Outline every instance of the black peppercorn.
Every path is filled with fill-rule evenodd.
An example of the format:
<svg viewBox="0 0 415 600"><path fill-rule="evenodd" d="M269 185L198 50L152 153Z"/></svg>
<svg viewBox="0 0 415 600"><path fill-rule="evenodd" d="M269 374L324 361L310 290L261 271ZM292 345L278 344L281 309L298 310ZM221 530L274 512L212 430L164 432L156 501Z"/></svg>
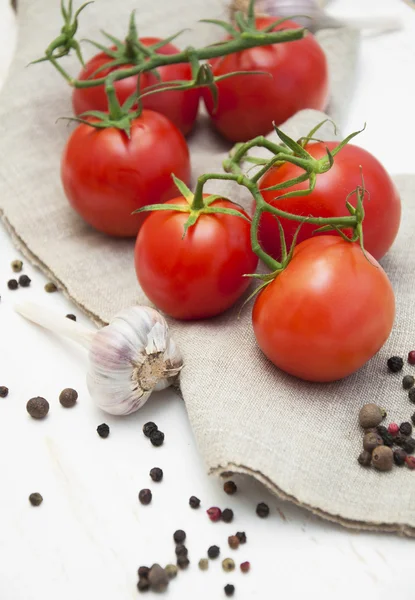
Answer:
<svg viewBox="0 0 415 600"><path fill-rule="evenodd" d="M402 422L399 428L400 433L405 436L407 436L411 435L412 431L412 427L411 423L407 422Z"/></svg>
<svg viewBox="0 0 415 600"><path fill-rule="evenodd" d="M137 588L140 592L149 590L150 586L148 579L143 577L144 578L140 578L137 584Z"/></svg>
<svg viewBox="0 0 415 600"><path fill-rule="evenodd" d="M26 275L21 275L18 280L19 285L22 287L29 287L31 282L31 279Z"/></svg>
<svg viewBox="0 0 415 600"><path fill-rule="evenodd" d="M181 555L177 557L177 566L181 569L186 569L190 563L189 558L188 560L187 556Z"/></svg>
<svg viewBox="0 0 415 600"><path fill-rule="evenodd" d="M411 415L411 420L414 425L415 425L415 413L413 413L412 417ZM8 392L7 388L5 388L7 391ZM1 395L1 391L0 392L0 397ZM1 390L1 387L0 389Z"/></svg>
<svg viewBox="0 0 415 600"><path fill-rule="evenodd" d="M0 386L0 397L3 398L7 397L8 393L9 393L9 389L5 386Z"/></svg>
<svg viewBox="0 0 415 600"><path fill-rule="evenodd" d="M200 507L200 499L194 496L191 496L189 500L189 504L191 508L196 509Z"/></svg>
<svg viewBox="0 0 415 600"><path fill-rule="evenodd" d="M157 431L153 431L150 435L150 440L153 446L157 447L161 446L164 442L164 440L165 436L163 432L159 430L155 430Z"/></svg>
<svg viewBox="0 0 415 600"><path fill-rule="evenodd" d="M18 283L16 279L10 279L7 284L9 289L12 290L16 290L18 287Z"/></svg>
<svg viewBox="0 0 415 600"><path fill-rule="evenodd" d="M157 592L163 592L167 589L169 582L169 578L165 570L158 564L154 564L151 568L148 576L148 580L150 585L151 590Z"/></svg>
<svg viewBox="0 0 415 600"><path fill-rule="evenodd" d="M396 373L397 372L401 371L403 367L403 360L402 358L397 356L392 356L394 357L389 358L387 362L388 369L392 372Z"/></svg>
<svg viewBox="0 0 415 600"><path fill-rule="evenodd" d="M405 460L407 455L405 451L401 449L394 450L393 457L395 465L400 466L404 465L405 464Z"/></svg>
<svg viewBox="0 0 415 600"><path fill-rule="evenodd" d="M146 437L150 437L151 433L158 430L158 426L153 422L148 422L144 424L143 428L143 432Z"/></svg>
<svg viewBox="0 0 415 600"><path fill-rule="evenodd" d="M388 432L381 434L381 436L380 436L385 446L391 447L393 446L395 442L395 438L391 433Z"/></svg>
<svg viewBox="0 0 415 600"><path fill-rule="evenodd" d="M220 549L218 546L214 545L210 547L209 548L207 554L210 559L214 559L218 557L220 553Z"/></svg>
<svg viewBox="0 0 415 600"><path fill-rule="evenodd" d="M224 588L225 595L229 597L233 596L235 591L235 586L231 584L227 584Z"/></svg>
<svg viewBox="0 0 415 600"><path fill-rule="evenodd" d="M176 544L181 544L185 541L186 537L186 533L182 530L176 530L173 535L173 538Z"/></svg>
<svg viewBox="0 0 415 600"><path fill-rule="evenodd" d="M259 517L264 518L268 517L270 511L268 505L264 503L259 503L256 508L256 513Z"/></svg>
<svg viewBox="0 0 415 600"><path fill-rule="evenodd" d="M149 567L144 566L140 566L138 570L138 574L139 578L148 578L149 571L150 571Z"/></svg>
<svg viewBox="0 0 415 600"><path fill-rule="evenodd" d="M376 427L376 429L380 436L382 436L387 433L388 433L388 428L382 425L380 425Z"/></svg>
<svg viewBox="0 0 415 600"><path fill-rule="evenodd" d="M109 436L110 430L109 426L105 423L103 423L97 427L97 432L100 437L105 439L106 438Z"/></svg>
<svg viewBox="0 0 415 600"><path fill-rule="evenodd" d="M238 532L237 531L236 536L239 540L241 544L245 544L247 541L247 537L245 533L246 532Z"/></svg>
<svg viewBox="0 0 415 600"><path fill-rule="evenodd" d="M15 272L21 272L21 271L23 267L23 262L20 260L15 260L11 262L11 267L14 273Z"/></svg>
<svg viewBox="0 0 415 600"><path fill-rule="evenodd" d="M142 489L139 493L138 497L141 504L146 505L150 504L150 503L152 499L152 495L151 490L147 489Z"/></svg>
<svg viewBox="0 0 415 600"><path fill-rule="evenodd" d="M225 481L223 488L226 494L231 495L236 494L237 488L236 484L232 481L227 481L226 483Z"/></svg>
<svg viewBox="0 0 415 600"><path fill-rule="evenodd" d="M411 375L407 375L403 377L402 383L403 389L408 390L414 386L415 382L415 378Z"/></svg>
<svg viewBox="0 0 415 600"><path fill-rule="evenodd" d="M163 478L163 473L162 469L158 468L159 467L155 467L150 470L150 478L155 482L160 482Z"/></svg>
<svg viewBox="0 0 415 600"><path fill-rule="evenodd" d="M233 521L234 515L233 511L230 509L227 508L223 510L221 514L221 518L225 523L229 523Z"/></svg>
<svg viewBox="0 0 415 600"><path fill-rule="evenodd" d="M408 397L411 402L415 403L415 387L413 388L411 388L408 393Z"/></svg>
<svg viewBox="0 0 415 600"><path fill-rule="evenodd" d="M38 506L43 502L43 498L41 494L39 493L33 493L29 495L29 500L32 506Z"/></svg>
<svg viewBox="0 0 415 600"><path fill-rule="evenodd" d="M74 389L70 388L66 388L60 393L59 397L59 401L62 406L66 408L70 408L74 406L76 403L78 397L78 393Z"/></svg>
<svg viewBox="0 0 415 600"><path fill-rule="evenodd" d="M411 454L414 452L415 448L415 439L411 437L409 437L405 439L405 440L402 444L402 448L407 454Z"/></svg>
<svg viewBox="0 0 415 600"><path fill-rule="evenodd" d="M176 556L186 556L188 555L188 551L187 547L183 544L177 544L175 550Z"/></svg>
<svg viewBox="0 0 415 600"><path fill-rule="evenodd" d="M67 318L73 321L77 321L77 319L76 315L70 313L66 315L66 319Z"/></svg>
<svg viewBox="0 0 415 600"><path fill-rule="evenodd" d="M358 461L360 465L365 466L370 466L372 457L370 452L369 452L365 450L363 451L362 451L358 458Z"/></svg>
<svg viewBox="0 0 415 600"><path fill-rule="evenodd" d="M32 418L37 419L43 419L48 414L49 410L49 404L45 398L41 397L37 397L30 399L27 403L26 407L27 411Z"/></svg>
<svg viewBox="0 0 415 600"><path fill-rule="evenodd" d="M49 282L45 284L44 288L47 293L52 293L56 292L58 288L57 287L53 282Z"/></svg>

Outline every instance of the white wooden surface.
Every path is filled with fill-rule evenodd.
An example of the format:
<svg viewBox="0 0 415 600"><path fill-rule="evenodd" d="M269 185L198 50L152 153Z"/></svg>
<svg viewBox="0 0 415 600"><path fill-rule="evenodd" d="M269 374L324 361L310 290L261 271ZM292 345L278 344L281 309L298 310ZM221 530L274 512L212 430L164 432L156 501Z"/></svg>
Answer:
<svg viewBox="0 0 415 600"><path fill-rule="evenodd" d="M59 294L50 295L43 292L44 277L26 264L24 271L32 277L31 288L10 292L5 284L12 275L9 264L17 255L4 229L0 227L0 384L11 388L8 398L0 400L0 600L120 600L137 598L136 570L139 565L174 561L173 531L178 527L187 530L191 567L171 583L167 597L177 599L198 597L211 600L224 597L223 587L227 582L236 584L235 598L312 598L345 600L352 598L413 598L414 542L393 536L351 532L323 521L268 495L261 487L248 479L239 479L240 494L230 498L223 493L220 482L207 477L188 424L183 403L171 391L158 395L140 412L126 419L109 418L91 404L85 385L85 352L71 343L60 340L28 324L13 313L13 302L26 298L39 301L63 313L78 312ZM350 111L347 131L369 123L359 142L378 156L392 173L415 171L412 146L414 138L413 97L415 42L415 12L399 0L336 0L330 9L337 15L390 14L403 16L404 31L381 37L366 37L363 41L357 89ZM249 559L253 567L249 575L223 573L218 560L205 574L198 570L197 562L214 542L222 547L222 557L231 556L238 562ZM14 40L13 18L7 0L0 0L0 76L3 80ZM38 395L46 397L52 406L48 418L40 423L32 420L24 410L28 398ZM236 514L234 524L210 524L204 512L210 505L231 506ZM167 435L164 447L155 450L141 432L143 422L154 420ZM73 410L62 409L57 396L63 387L75 387L79 392L79 403ZM227 549L226 538L237 530L245 530L249 541L236 552ZM254 513L255 504L263 499L271 505L272 517L261 521ZM145 508L136 501L139 489L151 486L154 502ZM150 481L148 472L153 465L163 467L165 480L157 485ZM103 420L112 427L109 439L101 440L94 430ZM44 501L40 508L30 507L27 498L32 491L42 492ZM202 499L203 509L192 511L186 502L193 493Z"/></svg>

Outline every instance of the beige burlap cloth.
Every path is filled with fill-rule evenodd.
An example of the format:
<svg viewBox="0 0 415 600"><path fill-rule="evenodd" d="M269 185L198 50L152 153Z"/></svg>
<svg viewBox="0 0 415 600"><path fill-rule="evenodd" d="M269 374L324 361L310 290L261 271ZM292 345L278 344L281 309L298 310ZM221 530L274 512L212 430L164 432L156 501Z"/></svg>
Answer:
<svg viewBox="0 0 415 600"><path fill-rule="evenodd" d="M255 476L274 492L325 517L352 527L394 531L415 536L415 477L405 468L382 474L358 467L356 460L362 442L356 415L363 402L377 401L387 408L395 421L407 420L413 410L400 386L400 377L386 373L386 357L395 353L404 355L415 341L413 312L415 258L411 250L415 243L414 177L397 177L397 183L402 194L404 213L399 239L383 264L393 282L397 298L397 317L394 332L385 347L363 370L342 382L329 385L312 385L293 379L268 363L256 346L250 322L250 308L246 308L238 321L237 308L214 320L189 324L171 323L186 361L180 384L196 440L210 472L237 471ZM146 300L137 284L133 266L133 241L115 241L93 231L69 208L62 191L59 174L60 155L69 131L63 121L55 125L57 117L71 114L70 90L49 65L25 66L40 55L61 26L57 0L22 0L19 9L20 28L17 53L7 82L0 98L0 207L5 225L22 252L61 286L65 293L97 323L105 323L120 308ZM138 8L141 34L165 35L195 23L200 17L223 18L227 10L222 0L125 0L121 3L110 0L97 0L83 15L80 35L95 37L101 26L122 37L131 8ZM321 31L319 38L330 60L332 92L330 113L338 122L347 104L352 84L358 36L350 30ZM202 123L191 139L194 173L219 168L226 149ZM306 110L287 123L284 129L295 138L306 133L322 116ZM196 25L197 32L186 32L181 44L215 42L218 33L205 25ZM243 202L238 190L222 185L221 192ZM321 135L332 137L331 129L326 128Z"/></svg>

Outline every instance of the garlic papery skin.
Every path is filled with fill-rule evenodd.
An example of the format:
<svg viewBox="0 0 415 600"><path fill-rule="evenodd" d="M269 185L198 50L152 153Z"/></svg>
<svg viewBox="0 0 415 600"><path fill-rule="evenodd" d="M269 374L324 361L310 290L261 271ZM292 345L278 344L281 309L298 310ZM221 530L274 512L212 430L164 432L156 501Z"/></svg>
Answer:
<svg viewBox="0 0 415 600"><path fill-rule="evenodd" d="M143 406L153 391L164 389L174 382L183 365L182 357L174 341L171 337L165 319L155 310L149 307L136 306L124 310L115 316L110 325L99 331L95 336L89 352L89 369L87 377L87 383L90 394L101 408L107 412L116 415L125 415L135 411Z"/></svg>
<svg viewBox="0 0 415 600"><path fill-rule="evenodd" d="M48 329L71 338L89 350L89 364L87 376L87 384L91 397L102 410L114 415L127 415L142 407L154 391L162 390L175 381L183 366L182 356L170 334L168 326L163 316L154 309L146 306L134 306L123 310L114 317L110 324L97 331L86 328L80 324L31 302L25 302L15 306L15 310L24 317Z"/></svg>

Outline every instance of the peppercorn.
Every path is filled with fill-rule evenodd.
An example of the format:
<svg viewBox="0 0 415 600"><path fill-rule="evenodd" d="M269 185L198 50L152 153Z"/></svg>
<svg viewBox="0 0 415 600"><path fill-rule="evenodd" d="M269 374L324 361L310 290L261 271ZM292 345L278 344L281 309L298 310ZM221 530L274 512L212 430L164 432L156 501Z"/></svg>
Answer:
<svg viewBox="0 0 415 600"><path fill-rule="evenodd" d="M186 533L182 530L176 530L173 535L173 537L174 541L178 544L182 544L185 541L186 537Z"/></svg>
<svg viewBox="0 0 415 600"><path fill-rule="evenodd" d="M234 596L235 586L231 584L227 584L224 588L225 595L229 597Z"/></svg>
<svg viewBox="0 0 415 600"><path fill-rule="evenodd" d="M415 413L413 413L412 417L411 415L411 420L414 425L415 425ZM0 394L1 396L1 392Z"/></svg>
<svg viewBox="0 0 415 600"><path fill-rule="evenodd" d="M393 452L393 457L395 465L400 466L402 466L405 462L405 460L407 455L405 451L401 449L398 449Z"/></svg>
<svg viewBox="0 0 415 600"><path fill-rule="evenodd" d="M222 567L225 572L230 572L234 570L235 568L235 562L230 558L225 558L222 562Z"/></svg>
<svg viewBox="0 0 415 600"><path fill-rule="evenodd" d="M22 271L23 266L23 262L20 260L13 260L11 263L11 267L13 271L17 273Z"/></svg>
<svg viewBox="0 0 415 600"><path fill-rule="evenodd" d="M151 469L149 473L151 479L155 482L160 482L163 478L163 473L162 469L158 468L159 467L155 467Z"/></svg>
<svg viewBox="0 0 415 600"><path fill-rule="evenodd" d="M263 503L259 503L256 508L256 513L260 518L264 518L268 517L270 510L267 504Z"/></svg>
<svg viewBox="0 0 415 600"><path fill-rule="evenodd" d="M415 457L411 456L407 456L405 460L407 467L411 469L411 470L415 469Z"/></svg>
<svg viewBox="0 0 415 600"><path fill-rule="evenodd" d="M76 403L78 397L78 393L74 389L70 388L66 388L60 393L59 398L59 400L62 406L66 408L70 408L74 406Z"/></svg>
<svg viewBox="0 0 415 600"><path fill-rule="evenodd" d="M402 447L402 448L407 454L411 454L414 452L415 448L415 439L411 437L409 437L403 442Z"/></svg>
<svg viewBox="0 0 415 600"><path fill-rule="evenodd" d="M77 321L77 319L76 315L70 313L66 315L66 319L67 318L73 321Z"/></svg>
<svg viewBox="0 0 415 600"><path fill-rule="evenodd" d="M383 417L382 411L380 407L373 403L369 403L364 405L359 412L359 424L365 429L378 426L381 422Z"/></svg>
<svg viewBox="0 0 415 600"><path fill-rule="evenodd" d="M402 384L403 389L408 390L414 386L415 382L415 378L411 375L406 375L403 377Z"/></svg>
<svg viewBox="0 0 415 600"><path fill-rule="evenodd" d="M144 578L140 578L137 584L137 587L140 592L149 590L150 586L148 579L143 577Z"/></svg>
<svg viewBox="0 0 415 600"><path fill-rule="evenodd" d="M150 503L152 499L152 494L151 490L147 489L141 489L139 493L138 497L141 504L146 505L150 504Z"/></svg>
<svg viewBox="0 0 415 600"><path fill-rule="evenodd" d="M154 564L151 568L148 576L148 580L150 585L151 590L157 592L164 592L167 588L169 583L169 579L167 574L165 570L158 564Z"/></svg>
<svg viewBox="0 0 415 600"><path fill-rule="evenodd" d="M412 431L412 427L411 423L407 422L402 422L399 428L400 433L405 436L407 436L411 435Z"/></svg>
<svg viewBox="0 0 415 600"><path fill-rule="evenodd" d="M140 566L138 570L138 574L139 578L148 578L149 571L150 571L149 567L144 566Z"/></svg>
<svg viewBox="0 0 415 600"><path fill-rule="evenodd" d="M237 531L236 536L239 540L240 544L245 544L247 542L247 538L245 532L238 532Z"/></svg>
<svg viewBox="0 0 415 600"><path fill-rule="evenodd" d="M29 495L29 500L32 506L38 506L43 502L43 498L41 494L39 493L33 493Z"/></svg>
<svg viewBox="0 0 415 600"><path fill-rule="evenodd" d="M408 393L408 397L411 402L415 403L415 387L413 388L411 388Z"/></svg>
<svg viewBox="0 0 415 600"><path fill-rule="evenodd" d="M164 440L165 436L163 432L159 430L155 430L157 431L153 431L150 435L150 440L153 446L157 447L161 446L164 442Z"/></svg>
<svg viewBox="0 0 415 600"><path fill-rule="evenodd" d="M213 522L216 522L220 520L222 511L221 510L220 508L216 507L211 507L206 511L210 520Z"/></svg>
<svg viewBox="0 0 415 600"><path fill-rule="evenodd" d="M388 428L382 425L378 425L380 426L377 426L375 432L376 432L382 437L383 435L388 433ZM372 430L368 430L364 433L369 433L373 432Z"/></svg>
<svg viewBox="0 0 415 600"><path fill-rule="evenodd" d="M191 496L189 500L189 504L191 508L196 509L200 507L200 499L194 496Z"/></svg>
<svg viewBox="0 0 415 600"><path fill-rule="evenodd" d="M365 450L363 451L362 451L358 458L358 461L361 466L370 466L372 457L371 458L371 453Z"/></svg>
<svg viewBox="0 0 415 600"><path fill-rule="evenodd" d="M100 437L105 439L106 438L109 436L110 430L109 426L105 423L103 423L97 427L97 432Z"/></svg>
<svg viewBox="0 0 415 600"><path fill-rule="evenodd" d="M364 435L363 442L363 447L366 451L371 452L377 447L384 444L383 443L382 437L377 434L373 433L369 433Z"/></svg>
<svg viewBox="0 0 415 600"><path fill-rule="evenodd" d="M231 549L236 549L238 548L240 544L240 540L239 539L236 535L233 535L228 537L228 543Z"/></svg>
<svg viewBox="0 0 415 600"><path fill-rule="evenodd" d="M388 433L393 436L396 436L399 432L399 425L395 423L391 423L388 427Z"/></svg>
<svg viewBox="0 0 415 600"><path fill-rule="evenodd" d="M250 568L250 562L248 561L246 561L240 564L240 568L241 572L245 573L249 572Z"/></svg>
<svg viewBox="0 0 415 600"><path fill-rule="evenodd" d="M177 544L175 550L176 556L186 556L188 555L188 551L187 547L183 544Z"/></svg>
<svg viewBox="0 0 415 600"><path fill-rule="evenodd" d="M415 365L415 351L410 351L408 354L408 363L412 365Z"/></svg>
<svg viewBox="0 0 415 600"><path fill-rule="evenodd" d="M48 414L49 408L49 404L45 398L41 397L34 397L28 401L26 407L27 411L32 418L37 419L43 419Z"/></svg>
<svg viewBox="0 0 415 600"><path fill-rule="evenodd" d="M231 495L236 494L237 488L236 484L232 481L227 481L226 483L225 481L223 488L226 494Z"/></svg>
<svg viewBox="0 0 415 600"><path fill-rule="evenodd" d="M208 570L209 566L209 562L208 559L204 558L202 558L201 560L200 558L198 565L200 569L200 570L204 571Z"/></svg>
<svg viewBox="0 0 415 600"><path fill-rule="evenodd" d="M9 389L5 386L0 386L0 397L3 398L7 397L9 392Z"/></svg>
<svg viewBox="0 0 415 600"><path fill-rule="evenodd" d="M388 432L386 432L380 436L382 439L384 445L390 447L391 447L394 445L396 436L394 436Z"/></svg>
<svg viewBox="0 0 415 600"><path fill-rule="evenodd" d="M388 447L384 446L379 446L373 450L372 455L372 463L375 468L381 471L391 471L393 464L393 454L392 450Z"/></svg>
<svg viewBox="0 0 415 600"><path fill-rule="evenodd" d="M186 569L190 563L189 558L188 560L187 556L181 555L177 557L177 566L181 569Z"/></svg>
<svg viewBox="0 0 415 600"><path fill-rule="evenodd" d="M178 569L176 565L172 564L168 564L165 568L165 571L169 579L170 580L176 577L178 572Z"/></svg>
<svg viewBox="0 0 415 600"><path fill-rule="evenodd" d="M16 290L18 287L18 283L16 279L10 279L7 283L9 289L12 290Z"/></svg>
<svg viewBox="0 0 415 600"><path fill-rule="evenodd" d="M387 364L388 368L390 371L395 373L401 371L403 367L403 360L402 358L397 356L393 356L387 360Z"/></svg>
<svg viewBox="0 0 415 600"><path fill-rule="evenodd" d="M226 522L224 523L229 523L233 521L234 515L233 511L231 509L227 508L228 509L223 510L221 516L222 521Z"/></svg>
<svg viewBox="0 0 415 600"><path fill-rule="evenodd" d="M220 549L218 546L214 545L210 547L209 547L207 552L208 556L210 559L214 559L218 557L220 553Z"/></svg>
<svg viewBox="0 0 415 600"><path fill-rule="evenodd" d="M56 292L58 288L57 287L53 282L49 282L45 284L44 288L47 293L52 293Z"/></svg>
<svg viewBox="0 0 415 600"><path fill-rule="evenodd" d="M22 287L29 287L31 282L31 279L26 275L21 275L18 280L19 285Z"/></svg>
<svg viewBox="0 0 415 600"><path fill-rule="evenodd" d="M144 434L146 437L150 437L151 433L158 430L158 426L153 422L149 422L145 423L142 429Z"/></svg>

